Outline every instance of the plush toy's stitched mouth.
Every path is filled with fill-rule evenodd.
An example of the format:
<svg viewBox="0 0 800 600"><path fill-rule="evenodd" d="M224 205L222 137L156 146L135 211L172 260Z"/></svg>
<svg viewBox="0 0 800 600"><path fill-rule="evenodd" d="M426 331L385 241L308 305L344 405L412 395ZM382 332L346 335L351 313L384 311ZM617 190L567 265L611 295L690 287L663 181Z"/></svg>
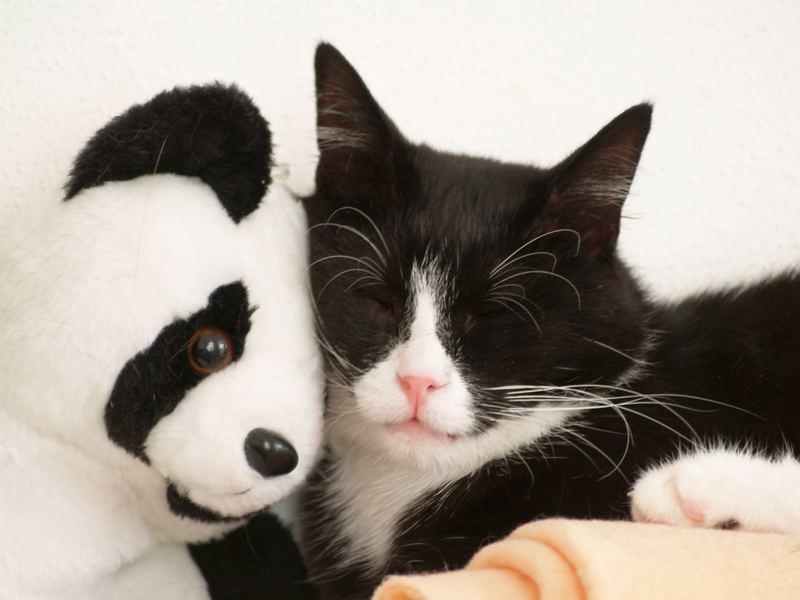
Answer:
<svg viewBox="0 0 800 600"><path fill-rule="evenodd" d="M167 501L171 511L179 516L202 522L211 523L234 522L242 521L248 519L261 511L256 511L238 516L229 516L223 515L210 508L202 506L194 502L187 496L179 492L175 484L170 482L167 487L166 494Z"/></svg>

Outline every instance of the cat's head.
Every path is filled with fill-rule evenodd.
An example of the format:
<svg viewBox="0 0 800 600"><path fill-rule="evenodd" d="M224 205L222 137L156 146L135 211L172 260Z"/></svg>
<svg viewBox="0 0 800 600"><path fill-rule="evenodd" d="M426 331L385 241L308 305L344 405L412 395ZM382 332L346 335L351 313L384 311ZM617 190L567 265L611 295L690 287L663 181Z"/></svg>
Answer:
<svg viewBox="0 0 800 600"><path fill-rule="evenodd" d="M634 368L645 341L643 300L634 280L615 254L621 213L650 125L651 107L645 103L626 110L559 165L546 169L442 152L408 142L374 100L361 78L337 50L323 43L316 52L319 159L316 194L304 201L311 225L312 279L332 381L329 417L334 443L365 444L398 458L432 465L447 464L471 453L499 455L563 421L569 415L564 396L591 401L600 385L617 385Z"/></svg>

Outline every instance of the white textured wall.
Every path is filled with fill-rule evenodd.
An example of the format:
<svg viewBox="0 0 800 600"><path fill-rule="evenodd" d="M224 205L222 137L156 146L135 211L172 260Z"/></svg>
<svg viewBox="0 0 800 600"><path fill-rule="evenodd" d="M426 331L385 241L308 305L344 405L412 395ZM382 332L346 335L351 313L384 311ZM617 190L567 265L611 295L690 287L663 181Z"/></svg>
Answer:
<svg viewBox="0 0 800 600"><path fill-rule="evenodd" d="M410 137L443 147L519 161L556 162L624 108L645 98L656 102L655 122L626 212L621 244L625 254L651 288L661 295L676 296L691 290L757 276L800 261L800 8L800 2L720 0L657 2L383 2L371 1L326 3L243 1L29 2L22 0L0 0L0 251L19 237L29 208L58 199L71 160L86 139L113 115L171 85L221 80L238 82L253 96L274 127L278 160L292 165L292 184L308 190L315 160L312 73L313 45L322 38L334 42L356 65L383 106Z"/></svg>

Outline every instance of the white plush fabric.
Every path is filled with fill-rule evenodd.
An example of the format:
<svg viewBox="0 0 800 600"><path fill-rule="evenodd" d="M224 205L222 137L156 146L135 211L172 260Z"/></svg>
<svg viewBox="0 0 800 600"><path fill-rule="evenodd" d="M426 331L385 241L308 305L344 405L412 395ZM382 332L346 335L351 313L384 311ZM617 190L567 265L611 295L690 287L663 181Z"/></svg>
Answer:
<svg viewBox="0 0 800 600"><path fill-rule="evenodd" d="M0 262L0 382L0 597L16 598L202 598L204 585L182 544L209 539L230 529L232 524L206 524L173 515L164 495L167 479L194 502L227 517L240 517L279 500L304 479L316 458L321 437L322 379L306 285L305 219L299 204L287 191L274 184L259 208L236 226L209 187L197 180L173 175L156 175L89 188L70 201L55 205L39 227ZM214 289L239 280L247 287L251 307L256 305L242 358L190 389L178 406L151 430L145 445L150 466L111 442L104 427L104 410L116 378L128 360L149 346L164 327L205 307ZM289 474L265 479L248 465L243 448L246 434L259 426L277 432L289 440L299 454L299 466Z"/></svg>

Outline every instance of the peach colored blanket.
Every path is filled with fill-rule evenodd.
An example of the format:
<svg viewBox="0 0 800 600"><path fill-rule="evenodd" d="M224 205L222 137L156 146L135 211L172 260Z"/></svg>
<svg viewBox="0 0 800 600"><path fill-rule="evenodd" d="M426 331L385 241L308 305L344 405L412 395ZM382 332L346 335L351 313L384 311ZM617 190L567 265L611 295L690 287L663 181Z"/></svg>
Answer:
<svg viewBox="0 0 800 600"><path fill-rule="evenodd" d="M570 600L681 599L726 600L743 599L800 600L800 536L681 528L660 525L620 522L550 519L527 524L519 528L507 538L480 550L465 569L441 574L389 577L376 591L373 600Z"/></svg>

